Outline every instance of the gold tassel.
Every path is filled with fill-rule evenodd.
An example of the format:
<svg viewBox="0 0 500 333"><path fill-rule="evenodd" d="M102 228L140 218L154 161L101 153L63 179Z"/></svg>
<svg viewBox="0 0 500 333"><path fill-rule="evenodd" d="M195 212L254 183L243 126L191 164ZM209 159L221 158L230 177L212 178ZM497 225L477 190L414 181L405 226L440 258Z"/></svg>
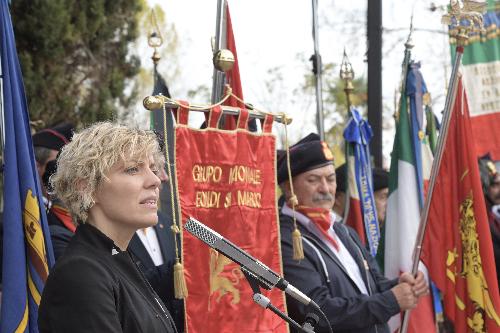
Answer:
<svg viewBox="0 0 500 333"><path fill-rule="evenodd" d="M176 259L176 262L174 266L174 288L175 298L178 299L183 299L187 297L188 296L188 292L185 279L183 266L179 261L179 259Z"/></svg>
<svg viewBox="0 0 500 333"><path fill-rule="evenodd" d="M295 260L299 260L299 261L304 259L304 254L301 234L298 228L297 229L296 227L292 233L293 256L294 261Z"/></svg>

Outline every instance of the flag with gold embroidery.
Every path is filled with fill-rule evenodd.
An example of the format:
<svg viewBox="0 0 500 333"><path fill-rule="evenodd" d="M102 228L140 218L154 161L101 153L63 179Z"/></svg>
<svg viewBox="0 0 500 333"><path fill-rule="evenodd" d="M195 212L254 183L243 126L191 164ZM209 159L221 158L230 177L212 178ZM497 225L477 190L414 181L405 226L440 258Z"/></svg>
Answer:
<svg viewBox="0 0 500 333"><path fill-rule="evenodd" d="M453 323L455 332L500 332L500 300L492 245L475 152L473 146L472 132L466 94L460 77L454 96L454 104L437 180L433 191L422 250L422 259L426 264L430 276L442 293L444 301L444 312Z"/></svg>
<svg viewBox="0 0 500 333"><path fill-rule="evenodd" d="M16 50L12 25L7 0L0 1L1 56L3 109L5 122L4 174L3 251L3 274L1 318L0 332L38 332L37 324L38 308L43 288L50 268L54 261L46 217L36 170L26 100L20 67Z"/></svg>
<svg viewBox="0 0 500 333"><path fill-rule="evenodd" d="M278 274L282 274L276 199L276 169L275 136L271 133L273 120L269 114L262 125L263 133L248 132L248 112L242 108L237 124L237 130L231 131L217 129L222 114L221 107L215 107L210 111L207 122L207 128L202 130L190 128L187 124L188 108L180 107L177 112L177 124L175 128L175 162L177 189L183 225L191 215L258 259ZM244 332L249 333L265 332L272 333L283 333L288 331L286 323L273 313L258 306L253 300L253 291L238 265L223 255L203 244L195 237L184 231L182 235L182 259L189 296L185 299L186 333ZM262 291L280 311L285 311L285 300L283 292L276 288Z"/></svg>
<svg viewBox="0 0 500 333"><path fill-rule="evenodd" d="M472 146L475 150L477 158L489 153L494 160L500 160L500 135L497 134L500 127L500 0L486 0L486 12L483 16L484 24L484 31L473 33L468 40L467 46L464 50L462 59L464 83L468 97L472 131L474 138ZM455 27L449 31L452 56L450 59L454 59L457 29Z"/></svg>

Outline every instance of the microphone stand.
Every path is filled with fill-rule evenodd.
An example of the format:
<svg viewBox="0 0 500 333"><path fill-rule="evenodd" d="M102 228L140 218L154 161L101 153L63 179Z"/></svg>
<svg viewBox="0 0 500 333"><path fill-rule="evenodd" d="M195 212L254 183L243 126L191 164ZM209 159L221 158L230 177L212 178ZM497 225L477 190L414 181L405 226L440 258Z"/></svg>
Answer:
<svg viewBox="0 0 500 333"><path fill-rule="evenodd" d="M319 322L319 318L316 314L312 313L308 313L306 316L305 322L302 326L298 323L292 319L271 303L270 299L261 294L260 287L261 283L259 281L258 277L255 276L250 272L243 267L240 268L246 278L253 292L253 300L259 305L265 309L269 309L296 329L301 332L308 333L314 333L314 326ZM264 283L263 285L264 288L268 289Z"/></svg>

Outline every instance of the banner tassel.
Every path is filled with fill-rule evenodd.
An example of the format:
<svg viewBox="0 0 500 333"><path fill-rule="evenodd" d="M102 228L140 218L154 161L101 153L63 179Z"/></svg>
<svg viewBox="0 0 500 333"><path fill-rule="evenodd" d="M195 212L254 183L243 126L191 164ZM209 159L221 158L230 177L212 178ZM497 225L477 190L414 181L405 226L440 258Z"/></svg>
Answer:
<svg viewBox="0 0 500 333"><path fill-rule="evenodd" d="M175 298L178 299L183 299L187 297L188 296L188 292L184 274L184 269L182 264L180 263L178 257L174 266L174 288Z"/></svg>
<svg viewBox="0 0 500 333"><path fill-rule="evenodd" d="M304 254L302 240L302 236L300 230L298 229L296 219L294 214L293 218L294 228L292 235L292 237L293 259L299 261L304 259ZM293 211L295 212L295 208L298 204L298 200L295 194L294 194L288 199L289 203L292 207Z"/></svg>
<svg viewBox="0 0 500 333"><path fill-rule="evenodd" d="M304 254L302 241L302 237L301 233L298 228L295 228L292 234L293 258L295 260L303 260L304 258Z"/></svg>

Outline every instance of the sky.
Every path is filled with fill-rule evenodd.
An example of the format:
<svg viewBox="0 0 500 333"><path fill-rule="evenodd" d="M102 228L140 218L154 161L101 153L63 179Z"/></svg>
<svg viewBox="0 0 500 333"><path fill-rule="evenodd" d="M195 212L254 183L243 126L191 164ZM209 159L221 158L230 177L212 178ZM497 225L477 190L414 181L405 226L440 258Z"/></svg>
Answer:
<svg viewBox="0 0 500 333"><path fill-rule="evenodd" d="M276 113L285 112L295 118L288 130L291 144L312 131L316 131L315 118L316 106L314 90L304 94L300 88L304 82L304 76L311 72L311 64L307 60L314 52L312 33L312 1L258 0L246 1L229 0L230 8L238 55L240 71L245 101L251 103L260 109ZM395 105L395 95L400 81L405 42L408 36L411 16L413 12L415 30L413 34L414 47L412 51L414 60L421 62L423 75L433 99L435 113L439 114L444 105L445 86L450 73L450 59L448 41L441 20L442 11L430 11L431 1L422 0L412 1L384 0L383 5L383 91L384 119L383 148L387 167L394 135L392 116ZM149 0L150 5L159 4L165 12L167 24L175 26L179 39L177 51L180 72L168 83L173 98L186 99L188 91L203 85L210 89L212 84L212 64L211 39L215 34L217 0ZM367 65L365 61L366 45L366 0L319 0L319 49L324 63L340 63L345 48L357 77L367 76ZM159 68L168 71L169 59L162 59ZM207 104L210 100L192 100L193 103ZM332 124L335 119L325 119L325 128ZM270 85L271 79L278 76L283 79ZM445 5L448 1L433 1L438 5ZM339 66L333 68L337 76ZM275 132L282 132L278 125Z"/></svg>

